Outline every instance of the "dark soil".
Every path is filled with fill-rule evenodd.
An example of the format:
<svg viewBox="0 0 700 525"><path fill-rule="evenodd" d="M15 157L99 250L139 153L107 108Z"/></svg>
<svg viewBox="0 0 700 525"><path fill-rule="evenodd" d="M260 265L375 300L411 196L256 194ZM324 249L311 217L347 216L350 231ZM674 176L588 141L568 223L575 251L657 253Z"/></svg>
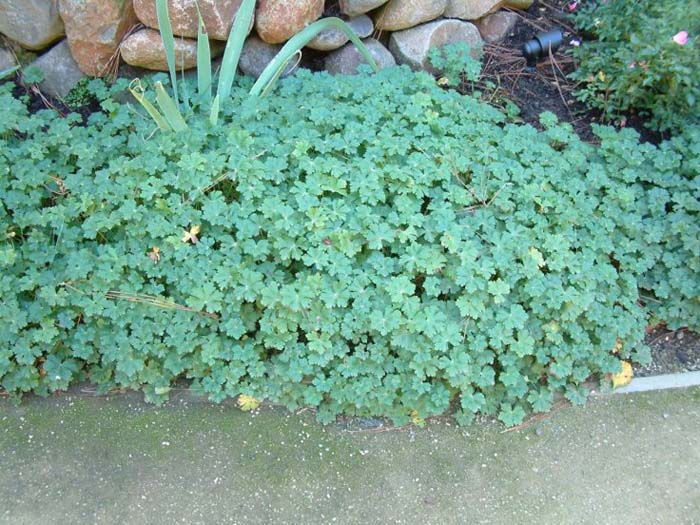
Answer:
<svg viewBox="0 0 700 525"><path fill-rule="evenodd" d="M101 110L99 103L96 99L87 104L79 107L70 107L61 100L42 93L36 86L24 84L18 76L13 91L13 96L17 98L28 97L28 102L27 107L32 114L42 110L51 109L55 110L62 116L72 113L77 113L81 115L83 124L86 124L90 115Z"/></svg>
<svg viewBox="0 0 700 525"><path fill-rule="evenodd" d="M633 367L635 375L641 377L646 376L693 371L700 371L700 334L694 333L684 329L673 331L669 331L663 328L659 328L651 331L647 336L645 342L651 349L652 361L649 365Z"/></svg>

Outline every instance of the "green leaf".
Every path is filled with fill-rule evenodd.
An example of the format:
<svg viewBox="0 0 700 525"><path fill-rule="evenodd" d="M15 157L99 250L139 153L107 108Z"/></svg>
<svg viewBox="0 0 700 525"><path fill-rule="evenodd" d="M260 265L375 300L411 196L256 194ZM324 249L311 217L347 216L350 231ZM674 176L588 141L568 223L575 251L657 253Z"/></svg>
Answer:
<svg viewBox="0 0 700 525"><path fill-rule="evenodd" d="M175 59L175 50L174 39L171 22L169 17L167 0L156 0L156 10L159 30L163 42L166 59L168 66L176 107L179 105L179 100Z"/></svg>
<svg viewBox="0 0 700 525"><path fill-rule="evenodd" d="M200 102L210 108L211 100L211 89L212 85L211 64L211 56L209 40L207 35L202 17L197 3L196 3L198 14L197 60L198 91Z"/></svg>
<svg viewBox="0 0 700 525"><path fill-rule="evenodd" d="M305 46L322 31L333 28L341 30L357 47L359 52L376 73L378 67L372 55L351 27L341 19L334 17L326 17L311 24L292 37L283 47L272 61L265 68L250 91L251 96L261 96L271 90L275 82L292 56Z"/></svg>
<svg viewBox="0 0 700 525"><path fill-rule="evenodd" d="M156 82L155 86L156 96L156 102L163 113L166 121L175 132L179 132L184 130L188 127L179 110L176 104L170 96L166 92L161 82Z"/></svg>
<svg viewBox="0 0 700 525"><path fill-rule="evenodd" d="M229 97L235 76L242 49L247 35L251 26L255 9L255 0L243 0L236 14L235 18L224 52L219 79L217 91L217 96L220 100L225 100Z"/></svg>
<svg viewBox="0 0 700 525"><path fill-rule="evenodd" d="M130 85L129 90L134 97L144 108L153 119L162 131L170 131L173 129L163 116L145 97L144 91L139 79L134 79Z"/></svg>

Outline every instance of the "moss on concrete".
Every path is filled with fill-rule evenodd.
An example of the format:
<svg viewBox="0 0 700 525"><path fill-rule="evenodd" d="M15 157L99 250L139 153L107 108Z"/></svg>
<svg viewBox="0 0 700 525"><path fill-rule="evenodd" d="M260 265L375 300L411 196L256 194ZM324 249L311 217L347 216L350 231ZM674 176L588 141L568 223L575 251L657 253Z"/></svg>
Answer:
<svg viewBox="0 0 700 525"><path fill-rule="evenodd" d="M443 419L424 428L352 432L339 425L319 426L309 414L295 415L270 407L253 414L241 413L231 404L211 405L183 397L161 408L144 404L132 395L99 398L77 395L31 400L18 407L0 401L0 448L3 452L3 468L0 472L0 522L16 523L171 522L264 523L324 523L411 522L443 523L474 522L509 523L526 521L591 523L616 521L615 516L624 516L625 521L683 522L700 516L700 389L593 399L588 407L562 409L546 419L518 431L506 432L497 424L484 424L461 428Z"/></svg>

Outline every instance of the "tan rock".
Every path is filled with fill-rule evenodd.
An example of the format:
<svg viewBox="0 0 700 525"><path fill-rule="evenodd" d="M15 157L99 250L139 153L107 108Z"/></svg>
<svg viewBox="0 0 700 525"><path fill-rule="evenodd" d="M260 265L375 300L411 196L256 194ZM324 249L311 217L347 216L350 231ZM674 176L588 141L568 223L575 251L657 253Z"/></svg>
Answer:
<svg viewBox="0 0 700 525"><path fill-rule="evenodd" d="M431 49L442 47L449 44L466 43L474 50L481 47L482 41L479 32L474 24L459 20L441 19L405 30L392 33L389 44L389 48L399 64L406 64L416 70L423 69L435 74L439 72L430 64L429 55Z"/></svg>
<svg viewBox="0 0 700 525"><path fill-rule="evenodd" d="M320 18L323 12L324 0L259 0L256 11L255 28L262 41L273 44L284 42L305 27Z"/></svg>
<svg viewBox="0 0 700 525"><path fill-rule="evenodd" d="M457 18L465 20L477 20L504 7L509 7L517 9L528 9L534 0L448 0L448 4L443 15L449 18Z"/></svg>
<svg viewBox="0 0 700 525"><path fill-rule="evenodd" d="M499 42L508 36L518 22L519 16L515 13L504 11L499 11L476 21L476 25L484 41L488 43L494 43Z"/></svg>
<svg viewBox="0 0 700 525"><path fill-rule="evenodd" d="M103 76L108 75L113 64L121 41L125 34L138 22L133 9L132 0L59 0L59 8L61 16L65 24L67 39L74 58L83 72L93 76Z"/></svg>
<svg viewBox="0 0 700 525"><path fill-rule="evenodd" d="M340 0L340 8L341 12L349 16L355 16L366 13L386 3L389 0Z"/></svg>
<svg viewBox="0 0 700 525"><path fill-rule="evenodd" d="M63 22L59 16L58 8L54 0L1 0L0 5L0 32L24 48L32 50L42 50L60 38L65 34Z"/></svg>
<svg viewBox="0 0 700 525"><path fill-rule="evenodd" d="M121 55L125 62L130 65L152 70L168 71L168 66L162 39L159 31L148 28L139 31L126 38L121 45ZM197 66L197 43L196 39L175 38L176 70L193 68ZM223 48L223 43L214 40L211 44L212 57L218 55Z"/></svg>
<svg viewBox="0 0 700 525"><path fill-rule="evenodd" d="M448 0L390 0L382 10L380 10L375 19L375 25L378 30L396 31L406 29L435 19L441 16L445 10Z"/></svg>
<svg viewBox="0 0 700 525"><path fill-rule="evenodd" d="M227 40L234 20L242 0L196 0L168 0L168 10L174 35L192 38L196 38L198 33L198 23L197 2L209 38L217 40ZM134 8L137 16L144 25L154 29L159 29L155 1L151 0L134 0Z"/></svg>
<svg viewBox="0 0 700 525"><path fill-rule="evenodd" d="M534 0L506 0L505 5L507 7L524 10L528 9L533 4Z"/></svg>

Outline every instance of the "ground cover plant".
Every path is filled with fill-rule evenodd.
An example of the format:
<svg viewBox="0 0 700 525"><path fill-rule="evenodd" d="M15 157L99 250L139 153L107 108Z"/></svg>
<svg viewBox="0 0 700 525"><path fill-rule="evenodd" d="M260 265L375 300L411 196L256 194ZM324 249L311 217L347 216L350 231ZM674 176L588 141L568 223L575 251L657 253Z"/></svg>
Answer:
<svg viewBox="0 0 700 525"><path fill-rule="evenodd" d="M544 113L541 131L511 122L503 113L473 98L443 89L430 76L394 67L376 74L345 78L303 72L282 82L273 98L248 98L249 81L236 85L216 127L200 118L177 134L153 134L153 122L103 96L103 112L93 114L85 127L79 117L44 111L29 116L24 102L13 98L8 84L0 86L0 105L7 110L0 126L0 229L4 236L0 251L3 339L0 349L0 384L7 393L49 393L86 378L105 390L115 387L141 388L150 401L163 401L177 379L185 378L214 401L239 395L294 407L316 406L320 420L329 421L339 414L388 416L398 424L452 411L464 423L478 413L497 415L506 425L518 424L529 411L547 411L558 392L575 402L585 401L587 378L620 371L620 359L645 360L647 351L642 342L650 308L662 319L698 319L697 293L677 281L698 275L697 192L693 179L700 158L696 128L660 147L638 144L635 132L597 128L601 147L582 142L569 126ZM640 303L640 283L647 299Z"/></svg>
<svg viewBox="0 0 700 525"><path fill-rule="evenodd" d="M635 112L645 119L649 127L663 131L678 131L690 124L697 124L700 120L700 86L697 81L700 76L700 46L697 38L700 33L700 10L691 8L685 3L672 0L642 0L633 2L598 0L570 2L569 7L574 12L576 26L586 37L579 47L573 48L573 55L578 61L578 67L572 76L582 84L576 96L590 106L602 110L605 120L620 120L626 113Z"/></svg>

